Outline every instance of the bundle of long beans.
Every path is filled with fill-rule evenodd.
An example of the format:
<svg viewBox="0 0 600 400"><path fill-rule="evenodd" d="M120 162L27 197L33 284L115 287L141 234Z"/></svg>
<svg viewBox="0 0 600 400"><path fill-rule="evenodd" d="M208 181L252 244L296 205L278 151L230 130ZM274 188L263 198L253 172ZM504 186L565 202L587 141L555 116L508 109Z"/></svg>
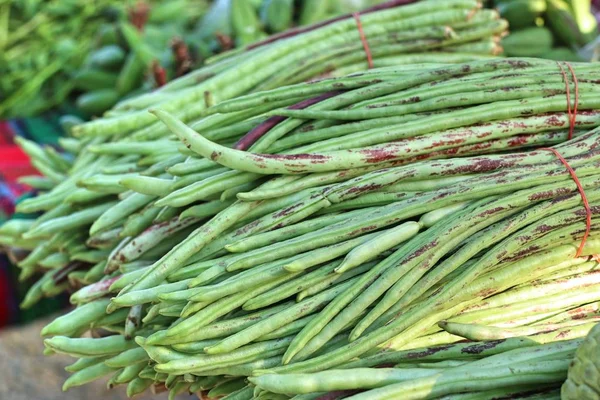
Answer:
<svg viewBox="0 0 600 400"><path fill-rule="evenodd" d="M156 106L175 113L187 122L197 119L207 106L244 94L278 87L327 75L338 76L367 69L368 65L357 21L351 16L343 16L330 21L282 34L217 57L208 65L151 93L121 102L103 118L78 127L75 133L81 137L100 135L104 136L125 135L137 131L139 135L162 135L162 127L146 109ZM413 63L450 63L491 57L499 52L498 39L506 30L506 22L500 19L496 11L480 9L480 3L475 0L453 0L443 3L427 0L405 5L409 0L392 0L360 13L360 24L376 67Z"/></svg>
<svg viewBox="0 0 600 400"><path fill-rule="evenodd" d="M62 140L75 156L72 163L24 141L24 147L47 175L29 182L50 191L18 205L22 211L46 211L34 222L16 220L0 228L0 239L15 253L31 250L21 262L24 276L45 271L24 302L27 306L70 285L81 288L70 297L77 308L44 328L48 353L61 352L81 358L67 369L75 373L65 384L65 389L110 374L109 386L127 383L130 395L164 384L171 393L208 391L208 397L253 398L273 398L338 389L335 385L291 389L279 374L313 373L330 369L368 367L401 362L406 349L452 344L464 337L477 341L519 336L518 343L541 343L580 338L597 319L598 286L597 263L590 258L600 250L597 221L599 190L600 99L595 92L598 73L587 64L571 65L578 79L577 118L572 124L565 93L575 85L555 62L531 59L476 61L459 65L418 65L375 69L349 76L248 94L202 110L192 129L164 110L153 110L168 129L156 137L124 131L108 140L103 132L84 139ZM435 396L482 389L453 383L464 373L453 354L429 378L419 365L408 383L419 399L440 376L445 386ZM567 377L564 351L548 369L528 381L531 364L511 361L510 368L523 368L521 384L529 391L541 379L551 377L552 389ZM592 216L586 246L578 250L586 229L586 212L573 177L552 151L530 149L552 145L575 171L587 196ZM343 390L365 390L388 386L382 398L402 389L395 370ZM491 371L474 362L473 370L503 391L515 383L501 368ZM88 329L107 337L79 338ZM269 371L279 375L251 378ZM573 347L575 341L555 345Z"/></svg>

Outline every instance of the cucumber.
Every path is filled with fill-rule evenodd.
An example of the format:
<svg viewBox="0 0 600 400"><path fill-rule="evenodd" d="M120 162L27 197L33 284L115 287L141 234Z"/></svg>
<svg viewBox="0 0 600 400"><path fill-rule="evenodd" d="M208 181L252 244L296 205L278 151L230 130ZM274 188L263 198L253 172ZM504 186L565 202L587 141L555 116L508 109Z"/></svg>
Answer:
<svg viewBox="0 0 600 400"><path fill-rule="evenodd" d="M84 113L91 116L101 115L105 111L112 107L119 100L120 96L116 90L112 89L99 89L101 90L92 91L79 96L76 101L76 106Z"/></svg>
<svg viewBox="0 0 600 400"><path fill-rule="evenodd" d="M95 67L103 69L112 69L120 67L123 63L125 59L125 51L117 45L106 45L95 51L90 55L90 64Z"/></svg>
<svg viewBox="0 0 600 400"><path fill-rule="evenodd" d="M549 29L542 27L534 27L513 32L502 40L502 45L507 56L518 57L536 57L551 50L554 39L552 33Z"/></svg>
<svg viewBox="0 0 600 400"><path fill-rule="evenodd" d="M117 82L117 74L112 73L101 70L88 68L77 72L73 78L73 81L75 88L87 91L91 91L99 89L114 88Z"/></svg>
<svg viewBox="0 0 600 400"><path fill-rule="evenodd" d="M546 19L550 27L561 43L569 47L576 48L583 46L587 41L581 32L568 4L562 0L547 0L547 8Z"/></svg>
<svg viewBox="0 0 600 400"><path fill-rule="evenodd" d="M546 0L505 0L497 3L497 8L500 13L500 15L508 21L510 29L518 29L535 26L536 19L542 15L547 10Z"/></svg>
<svg viewBox="0 0 600 400"><path fill-rule="evenodd" d="M591 10L591 0L567 0L566 2L569 6L573 16L583 36L585 43L592 41L598 34L598 26L597 21Z"/></svg>

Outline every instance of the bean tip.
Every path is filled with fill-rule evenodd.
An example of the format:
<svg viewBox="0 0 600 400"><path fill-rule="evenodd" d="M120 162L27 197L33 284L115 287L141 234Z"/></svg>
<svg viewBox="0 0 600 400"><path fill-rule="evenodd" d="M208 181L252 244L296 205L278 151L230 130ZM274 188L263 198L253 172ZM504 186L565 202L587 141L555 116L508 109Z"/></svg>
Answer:
<svg viewBox="0 0 600 400"><path fill-rule="evenodd" d="M115 302L116 297L112 297L114 298L111 298L111 303L109 303L106 309L106 313L109 314L110 314L120 308L120 306L116 303Z"/></svg>
<svg viewBox="0 0 600 400"><path fill-rule="evenodd" d="M148 339L150 338L146 338L141 336L136 336L134 339L135 342L142 347L147 344L152 344L148 342Z"/></svg>
<svg viewBox="0 0 600 400"><path fill-rule="evenodd" d="M292 262L292 263L283 266L283 267L286 271L294 273L294 272L298 272L302 271L302 270L301 266L300 268Z"/></svg>
<svg viewBox="0 0 600 400"><path fill-rule="evenodd" d="M40 335L41 337L48 336L50 333L51 335L51 324L48 324L41 330Z"/></svg>
<svg viewBox="0 0 600 400"><path fill-rule="evenodd" d="M247 378L249 382L253 384L258 386L257 384L258 378L259 377L257 377L252 376Z"/></svg>

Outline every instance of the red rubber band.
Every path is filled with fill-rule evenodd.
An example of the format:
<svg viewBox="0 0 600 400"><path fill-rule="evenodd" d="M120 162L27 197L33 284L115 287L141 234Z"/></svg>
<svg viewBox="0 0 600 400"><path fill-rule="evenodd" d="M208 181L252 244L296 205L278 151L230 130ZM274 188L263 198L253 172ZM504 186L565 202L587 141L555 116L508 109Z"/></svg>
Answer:
<svg viewBox="0 0 600 400"><path fill-rule="evenodd" d="M569 140L571 139L575 128L577 115L579 99L579 93L578 80L574 70L570 63L566 63L566 64L570 71L574 82L575 90L575 101L572 116L570 122Z"/></svg>
<svg viewBox="0 0 600 400"><path fill-rule="evenodd" d="M568 140L572 139L576 123L578 105L579 101L579 95L578 80L576 76L575 72L570 63L567 62L565 63L569 69L574 82L575 88L575 103L572 109L571 104L571 98L569 81L566 72L561 64L557 62L564 80L566 88L567 106L569 125L569 129Z"/></svg>
<svg viewBox="0 0 600 400"><path fill-rule="evenodd" d="M551 148L541 148L541 150L551 151L562 163L566 167L568 171L575 183L581 196L586 213L586 230L576 254L575 257L580 257L586 242L591 230L591 224L592 212L586 195L582 185L576 174L574 170L568 163L564 157L555 149Z"/></svg>
<svg viewBox="0 0 600 400"><path fill-rule="evenodd" d="M360 13L356 12L352 14L356 22L357 27L360 37L367 59L368 64L368 68L370 69L374 68L374 66L371 52L365 35L364 32L360 18Z"/></svg>

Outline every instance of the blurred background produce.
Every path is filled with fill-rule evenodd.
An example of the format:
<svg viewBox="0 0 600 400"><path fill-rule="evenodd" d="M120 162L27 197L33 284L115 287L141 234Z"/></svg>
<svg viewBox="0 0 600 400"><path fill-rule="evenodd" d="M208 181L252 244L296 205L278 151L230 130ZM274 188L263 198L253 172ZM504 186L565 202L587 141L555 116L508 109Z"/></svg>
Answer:
<svg viewBox="0 0 600 400"><path fill-rule="evenodd" d="M566 61L582 61L590 59L590 55L586 56L581 50L589 43L594 41L598 34L598 28L597 21L591 6L591 0L495 0L486 2L488 6L497 8L503 18L509 22L510 34L501 41L506 56L517 57L536 57Z"/></svg>
<svg viewBox="0 0 600 400"><path fill-rule="evenodd" d="M0 72L2 76L0 80L0 116L31 116L60 105L78 94L77 103L85 115L93 115L113 105L118 99L140 86L145 70L143 55L151 54L160 60L171 39L190 30L210 4L204 0L177 0L166 2L133 3L104 0L91 2L26 0L4 2L0 9L0 28L4 33L0 48ZM144 33L140 37L123 34L123 30L128 28L130 23ZM133 54L137 56L136 62L132 62Z"/></svg>
<svg viewBox="0 0 600 400"><path fill-rule="evenodd" d="M240 45L245 45L298 25L311 24L336 15L359 10L383 1L376 0L185 0L124 2L109 0L86 2L71 0L50 1L36 0L6 1L0 2L0 117L24 117L33 116L73 101L83 117L99 116L118 101L150 90L201 65L207 57Z"/></svg>

